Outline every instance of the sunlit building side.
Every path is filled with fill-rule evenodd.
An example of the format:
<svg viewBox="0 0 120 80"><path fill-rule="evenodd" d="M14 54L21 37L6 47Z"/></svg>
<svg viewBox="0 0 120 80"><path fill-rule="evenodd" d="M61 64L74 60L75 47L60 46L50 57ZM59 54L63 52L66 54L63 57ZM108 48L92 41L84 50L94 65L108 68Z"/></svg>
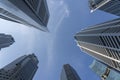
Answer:
<svg viewBox="0 0 120 80"><path fill-rule="evenodd" d="M120 26L119 28L120 22L120 18L119 18L117 19L116 19L109 21L89 27L85 29L80 31L80 32L75 35L75 37L77 44L81 49L81 50L85 52L91 56L112 67L115 69L120 71Z"/></svg>
<svg viewBox="0 0 120 80"><path fill-rule="evenodd" d="M48 24L49 16L49 12L47 2L46 0L0 0L0 18L10 21L19 23L29 26L36 28L43 31L48 31L47 24Z"/></svg>
<svg viewBox="0 0 120 80"><path fill-rule="evenodd" d="M89 5L91 12L92 12L98 9L99 10L113 14L117 16L120 16L120 0L89 0Z"/></svg>

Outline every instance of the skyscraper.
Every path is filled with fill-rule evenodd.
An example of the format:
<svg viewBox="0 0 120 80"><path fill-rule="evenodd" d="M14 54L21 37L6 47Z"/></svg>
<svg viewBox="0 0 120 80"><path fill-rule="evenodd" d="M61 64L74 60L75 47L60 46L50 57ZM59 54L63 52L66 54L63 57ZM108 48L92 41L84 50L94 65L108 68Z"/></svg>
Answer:
<svg viewBox="0 0 120 80"><path fill-rule="evenodd" d="M65 64L64 66L63 64L63 67L60 80L81 80L77 73L76 72L73 68L73 66L72 68L69 64Z"/></svg>
<svg viewBox="0 0 120 80"><path fill-rule="evenodd" d="M19 23L26 25L31 26L35 28L39 29L43 31L48 31L47 26L47 25L49 18L49 13L47 4L46 0L0 0L0 18L11 21Z"/></svg>
<svg viewBox="0 0 120 80"><path fill-rule="evenodd" d="M98 9L104 11L115 15L120 16L120 0L89 0L89 4L91 11L92 12Z"/></svg>
<svg viewBox="0 0 120 80"><path fill-rule="evenodd" d="M15 42L12 36L10 35L0 34L0 50L2 48L9 47L11 45Z"/></svg>
<svg viewBox="0 0 120 80"><path fill-rule="evenodd" d="M118 71L113 70L107 66L98 61L94 60L92 64L91 63L90 67L101 79L102 80L120 80L120 73L116 72Z"/></svg>
<svg viewBox="0 0 120 80"><path fill-rule="evenodd" d="M75 37L76 41L78 45L82 50L98 60L99 60L104 63L120 71L120 28L119 26L120 22L120 18L116 19L102 23L91 27L89 27L76 34Z"/></svg>
<svg viewBox="0 0 120 80"><path fill-rule="evenodd" d="M38 68L37 63L38 65L38 60L36 56L33 54L29 54L31 55L25 55L17 59L3 68L1 69L0 70L0 80L32 80L34 76L34 75Z"/></svg>

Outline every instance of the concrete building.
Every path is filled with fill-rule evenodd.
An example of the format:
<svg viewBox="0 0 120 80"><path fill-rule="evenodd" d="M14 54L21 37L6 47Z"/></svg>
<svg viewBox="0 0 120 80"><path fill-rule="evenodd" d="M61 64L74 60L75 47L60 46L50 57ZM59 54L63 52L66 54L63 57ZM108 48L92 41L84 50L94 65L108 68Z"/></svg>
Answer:
<svg viewBox="0 0 120 80"><path fill-rule="evenodd" d="M81 50L85 52L91 56L112 67L115 68L115 69L120 71L120 26L119 28L120 22L120 18L119 18L117 19L116 19L109 21L99 24L95 25L96 26L89 27L85 29L80 31L80 32L75 35L75 37L77 44L81 49Z"/></svg>
<svg viewBox="0 0 120 80"><path fill-rule="evenodd" d="M89 0L89 6L91 10L91 12L92 12L98 9L103 11L106 12L113 14L117 16L120 16L120 0Z"/></svg>
<svg viewBox="0 0 120 80"><path fill-rule="evenodd" d="M32 80L34 76L36 71L37 71L38 68L37 63L38 65L38 60L36 56L33 54L29 54L31 55L25 55L21 57L20 57L11 63L7 65L1 69L0 70L0 80Z"/></svg>
<svg viewBox="0 0 120 80"><path fill-rule="evenodd" d="M49 18L49 13L47 4L46 0L0 0L0 18L11 21L23 24L29 26L39 29L43 31L48 31L47 26L47 25Z"/></svg>

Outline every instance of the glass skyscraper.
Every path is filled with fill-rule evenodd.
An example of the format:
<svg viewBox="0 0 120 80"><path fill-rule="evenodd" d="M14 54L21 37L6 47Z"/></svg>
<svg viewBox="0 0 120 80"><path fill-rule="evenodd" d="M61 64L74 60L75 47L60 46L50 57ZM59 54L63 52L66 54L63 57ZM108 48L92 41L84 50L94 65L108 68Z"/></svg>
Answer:
<svg viewBox="0 0 120 80"><path fill-rule="evenodd" d="M23 24L29 26L31 26L35 28L39 29L43 31L48 31L47 26L47 25L49 18L49 12L46 0L0 0L0 18L11 21Z"/></svg>
<svg viewBox="0 0 120 80"><path fill-rule="evenodd" d="M3 48L8 47L14 43L15 42L13 37L10 35L0 34L0 49Z"/></svg>
<svg viewBox="0 0 120 80"><path fill-rule="evenodd" d="M104 11L115 15L120 16L120 0L89 0L89 4L91 11L92 12L98 9Z"/></svg>
<svg viewBox="0 0 120 80"><path fill-rule="evenodd" d="M120 80L120 73L116 72L118 71L113 70L107 66L96 60L94 60L92 64L91 63L90 67L101 79L102 80Z"/></svg>
<svg viewBox="0 0 120 80"><path fill-rule="evenodd" d="M63 65L63 67L61 75L60 80L81 80L77 73L73 68L73 67L68 64L64 64L66 65Z"/></svg>
<svg viewBox="0 0 120 80"><path fill-rule="evenodd" d="M29 54L31 55L25 55L21 57L20 57L11 63L1 69L0 70L0 80L32 80L34 76L36 71L37 71L38 67L39 66L37 66L39 61L38 61L37 57L33 54Z"/></svg>
<svg viewBox="0 0 120 80"><path fill-rule="evenodd" d="M75 35L75 37L77 44L81 49L83 51L100 61L114 68L115 69L120 71L120 25L119 27L120 23L120 18L119 18L117 19L116 19L109 21L99 24L95 25L96 26L89 27L85 29L80 31L80 32Z"/></svg>

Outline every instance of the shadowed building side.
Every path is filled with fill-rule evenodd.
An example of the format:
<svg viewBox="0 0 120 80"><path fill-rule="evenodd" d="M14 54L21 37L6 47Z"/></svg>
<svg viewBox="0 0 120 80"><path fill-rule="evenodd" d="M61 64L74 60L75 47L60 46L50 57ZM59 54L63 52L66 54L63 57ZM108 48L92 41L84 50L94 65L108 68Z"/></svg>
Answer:
<svg viewBox="0 0 120 80"><path fill-rule="evenodd" d="M0 34L0 49L3 48L8 47L14 43L15 42L14 38L10 35Z"/></svg>
<svg viewBox="0 0 120 80"><path fill-rule="evenodd" d="M38 68L38 66L37 66L39 61L38 61L37 57L33 54L29 54L31 55L25 55L21 57L20 57L11 63L7 65L1 69L0 70L0 80L32 80Z"/></svg>
<svg viewBox="0 0 120 80"><path fill-rule="evenodd" d="M72 68L69 64L65 64L64 66L63 64L63 67L61 75L60 80L81 80L77 73L73 68L73 66Z"/></svg>

